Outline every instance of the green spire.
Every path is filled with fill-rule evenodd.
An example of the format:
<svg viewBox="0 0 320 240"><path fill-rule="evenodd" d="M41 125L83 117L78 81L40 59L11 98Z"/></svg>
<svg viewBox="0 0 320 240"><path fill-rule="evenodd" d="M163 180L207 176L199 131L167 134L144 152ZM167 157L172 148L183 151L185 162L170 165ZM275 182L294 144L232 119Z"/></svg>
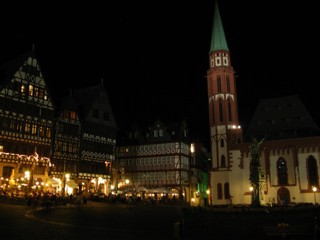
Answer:
<svg viewBox="0 0 320 240"><path fill-rule="evenodd" d="M221 19L217 2L216 0L215 7L214 17L213 28L212 32L211 45L210 52L212 52L218 50L225 50L229 51L227 44Z"/></svg>

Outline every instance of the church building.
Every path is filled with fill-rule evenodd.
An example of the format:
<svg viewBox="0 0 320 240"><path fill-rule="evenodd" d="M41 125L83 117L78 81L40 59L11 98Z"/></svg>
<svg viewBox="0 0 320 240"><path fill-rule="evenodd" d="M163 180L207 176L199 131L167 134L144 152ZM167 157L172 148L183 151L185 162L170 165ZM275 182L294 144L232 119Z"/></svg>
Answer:
<svg viewBox="0 0 320 240"><path fill-rule="evenodd" d="M217 3L215 7L213 29L209 57L209 68L207 72L208 102L211 148L211 166L209 172L209 202L214 205L237 204L252 204L254 200L259 205L306 203L320 203L319 184L319 153L320 133L319 129L307 111L297 95L261 100L247 129L244 132L240 125L238 116L236 79Z"/></svg>

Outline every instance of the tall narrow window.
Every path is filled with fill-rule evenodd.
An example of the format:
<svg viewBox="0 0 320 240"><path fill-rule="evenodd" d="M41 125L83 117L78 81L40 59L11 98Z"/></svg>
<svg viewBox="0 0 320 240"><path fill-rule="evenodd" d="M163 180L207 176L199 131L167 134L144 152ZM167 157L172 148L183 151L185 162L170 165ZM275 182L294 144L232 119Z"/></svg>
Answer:
<svg viewBox="0 0 320 240"><path fill-rule="evenodd" d="M223 110L222 101L220 98L219 103L219 116L220 122L223 122Z"/></svg>
<svg viewBox="0 0 320 240"><path fill-rule="evenodd" d="M218 199L222 199L222 192L223 194L222 189L222 185L223 184L219 183L217 185L217 193L218 197L217 195Z"/></svg>
<svg viewBox="0 0 320 240"><path fill-rule="evenodd" d="M224 186L224 198L226 199L230 199L230 198L229 183L225 183Z"/></svg>
<svg viewBox="0 0 320 240"><path fill-rule="evenodd" d="M224 139L221 139L220 142L220 147L224 147Z"/></svg>
<svg viewBox="0 0 320 240"><path fill-rule="evenodd" d="M308 178L310 187L315 186L319 186L318 179L318 172L317 174L318 167L316 161L316 160L313 156L309 156L307 159L307 164Z"/></svg>
<svg viewBox="0 0 320 240"><path fill-rule="evenodd" d="M221 77L219 76L217 76L217 82L218 92L221 92Z"/></svg>
<svg viewBox="0 0 320 240"><path fill-rule="evenodd" d="M224 155L221 156L220 166L223 168L227 167L226 166L226 160Z"/></svg>
<svg viewBox="0 0 320 240"><path fill-rule="evenodd" d="M230 80L229 75L226 75L227 91L229 94L230 92Z"/></svg>
<svg viewBox="0 0 320 240"><path fill-rule="evenodd" d="M286 185L288 184L288 180L287 165L286 161L282 158L279 158L277 162L277 168L278 180L278 184L281 185Z"/></svg>
<svg viewBox="0 0 320 240"><path fill-rule="evenodd" d="M230 99L228 101L228 119L231 123L232 119L232 107Z"/></svg>
<svg viewBox="0 0 320 240"><path fill-rule="evenodd" d="M29 96L33 96L33 85L29 85Z"/></svg>

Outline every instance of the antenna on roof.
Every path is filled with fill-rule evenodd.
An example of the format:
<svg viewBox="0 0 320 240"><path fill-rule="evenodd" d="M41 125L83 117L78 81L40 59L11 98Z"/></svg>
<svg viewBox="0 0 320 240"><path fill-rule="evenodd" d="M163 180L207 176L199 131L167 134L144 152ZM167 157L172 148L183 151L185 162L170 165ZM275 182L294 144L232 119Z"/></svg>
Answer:
<svg viewBox="0 0 320 240"><path fill-rule="evenodd" d="M36 51L35 50L35 44L33 42L32 47L32 52Z"/></svg>
<svg viewBox="0 0 320 240"><path fill-rule="evenodd" d="M72 90L73 89L69 88L69 94L72 98Z"/></svg>
<svg viewBox="0 0 320 240"><path fill-rule="evenodd" d="M105 79L101 78L101 85L103 85L104 80Z"/></svg>

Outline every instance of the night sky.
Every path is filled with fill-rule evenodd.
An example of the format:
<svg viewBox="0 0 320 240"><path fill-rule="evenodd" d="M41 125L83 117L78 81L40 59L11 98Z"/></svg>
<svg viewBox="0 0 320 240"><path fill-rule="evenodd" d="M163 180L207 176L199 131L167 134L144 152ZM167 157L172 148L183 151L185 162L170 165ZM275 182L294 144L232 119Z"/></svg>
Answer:
<svg viewBox="0 0 320 240"><path fill-rule="evenodd" d="M118 3L100 1L71 4L60 4L56 2L38 4L26 3L3 7L3 12L0 17L1 27L0 63L3 63L31 49L33 43L52 96L56 99L69 93L69 88L75 89L99 83L103 77L119 129L124 129L133 123L144 124L151 124L158 119L165 123L186 120L193 135L207 144L209 137L207 102L206 75L215 1L204 0L200 1L131 1ZM237 76L238 100L240 122L245 130L250 121L260 99L298 94L318 124L320 124L320 114L317 106L319 93L317 85L320 78L317 71L319 63L319 8L316 1L311 0L282 2L276 1L238 1L224 0L219 2L220 12L231 56L231 60Z"/></svg>

